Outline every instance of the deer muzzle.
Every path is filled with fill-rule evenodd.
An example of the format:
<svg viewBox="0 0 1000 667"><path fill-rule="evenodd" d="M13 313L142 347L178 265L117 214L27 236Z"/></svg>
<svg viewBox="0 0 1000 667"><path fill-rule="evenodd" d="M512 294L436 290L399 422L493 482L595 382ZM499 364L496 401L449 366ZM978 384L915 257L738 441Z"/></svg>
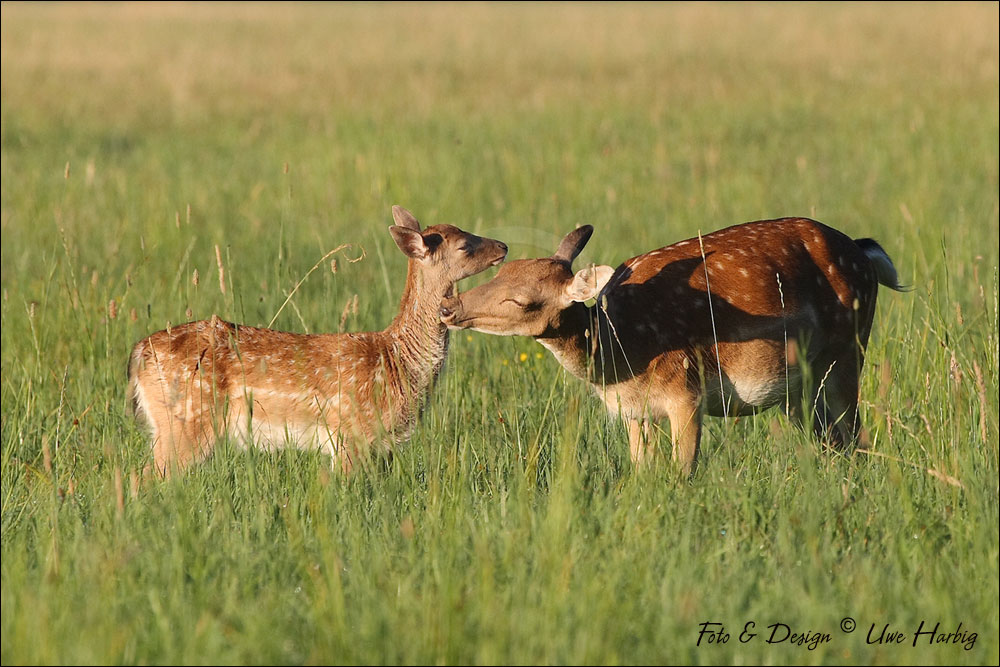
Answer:
<svg viewBox="0 0 1000 667"><path fill-rule="evenodd" d="M459 329L464 328L459 324L462 307L459 297L449 297L442 300L439 310L441 322L445 324L450 328Z"/></svg>
<svg viewBox="0 0 1000 667"><path fill-rule="evenodd" d="M491 264L491 266L495 266L500 264L505 260L508 250L508 246L504 243L500 241L495 241L498 251L499 255Z"/></svg>

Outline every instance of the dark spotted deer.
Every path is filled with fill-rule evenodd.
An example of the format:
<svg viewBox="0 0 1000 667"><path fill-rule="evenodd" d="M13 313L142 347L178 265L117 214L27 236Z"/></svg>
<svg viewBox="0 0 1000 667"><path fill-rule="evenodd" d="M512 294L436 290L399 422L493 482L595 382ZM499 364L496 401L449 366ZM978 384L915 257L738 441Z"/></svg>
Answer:
<svg viewBox="0 0 1000 667"><path fill-rule="evenodd" d="M502 242L476 236L450 225L434 225L422 231L415 217L397 205L392 211L396 225L388 227L396 244L409 259L406 283L397 316L383 332L306 335L232 324L216 318L184 324L153 334L133 346L129 368L129 387L135 411L151 430L154 469L163 476L209 456L219 438L228 437L244 446L321 448L348 471L360 455L377 448L386 453L407 437L446 358L449 332L439 319L440 302L453 293L455 282L502 262L508 249Z"/></svg>
<svg viewBox="0 0 1000 667"><path fill-rule="evenodd" d="M900 291L895 268L885 251L872 239L854 240L819 222L800 217L740 224L634 257L617 268L596 265L573 274L572 263L589 239L594 228L585 225L568 234L552 257L508 262L490 282L442 302L442 320L453 328L473 329L492 334L532 336L550 350L568 371L592 385L611 411L627 419L631 457L636 464L649 458L651 421L669 417L674 458L689 475L698 455L703 413L718 416L746 414L777 405L801 422L810 410L815 433L836 446L855 442L859 433L858 410L859 377L872 324L879 283ZM589 307L582 303L596 296L596 304Z"/></svg>

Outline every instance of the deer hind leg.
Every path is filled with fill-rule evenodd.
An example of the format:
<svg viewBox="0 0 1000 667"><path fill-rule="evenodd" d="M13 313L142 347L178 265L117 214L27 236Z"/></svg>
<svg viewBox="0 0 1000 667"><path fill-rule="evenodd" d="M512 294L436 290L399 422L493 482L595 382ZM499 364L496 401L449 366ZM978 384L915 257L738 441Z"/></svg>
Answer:
<svg viewBox="0 0 1000 667"><path fill-rule="evenodd" d="M860 366L860 358L852 352L847 354L824 356L811 364L810 386L805 388L801 401L790 400L788 415L804 427L807 413L811 418L812 428L815 435L822 443L835 449L841 449L853 445L857 440L861 429L858 413L858 397Z"/></svg>
<svg viewBox="0 0 1000 667"><path fill-rule="evenodd" d="M825 440L838 449L850 448L857 442L861 428L858 411L860 370L861 362L855 354L845 354L838 358L827 376L823 386L819 388L819 403L822 407L825 418L823 425Z"/></svg>
<svg viewBox="0 0 1000 667"><path fill-rule="evenodd" d="M162 435L156 438L152 446L153 461L144 472L147 476L152 472L162 477L168 477L175 473L183 472L192 465L207 458L215 439L213 430L200 423L200 418L196 417L189 423L174 423L172 429L166 430L157 429Z"/></svg>
<svg viewBox="0 0 1000 667"><path fill-rule="evenodd" d="M196 437L191 436L186 429L177 435L157 438L152 447L153 461L143 473L147 476L153 473L161 477L169 477L173 474L182 472L196 462L205 458L204 451L207 447Z"/></svg>
<svg viewBox="0 0 1000 667"><path fill-rule="evenodd" d="M153 436L152 454L153 460L144 471L144 476L168 477L174 473L182 472L192 465L207 458L222 428L217 422L217 412L212 405L204 403L207 397L196 395L170 405L162 403L149 406L147 417L152 426Z"/></svg>

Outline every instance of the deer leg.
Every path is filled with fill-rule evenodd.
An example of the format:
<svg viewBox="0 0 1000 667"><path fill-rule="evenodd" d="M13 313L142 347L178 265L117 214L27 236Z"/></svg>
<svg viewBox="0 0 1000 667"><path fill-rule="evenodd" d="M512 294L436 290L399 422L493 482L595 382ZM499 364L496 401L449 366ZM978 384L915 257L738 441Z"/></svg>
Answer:
<svg viewBox="0 0 1000 667"><path fill-rule="evenodd" d="M628 419L627 423L629 439L630 454L632 462L636 467L643 464L651 462L652 457L654 453L654 446L651 440L651 425L648 417L640 417L633 419Z"/></svg>
<svg viewBox="0 0 1000 667"><path fill-rule="evenodd" d="M359 453L356 447L351 446L346 443L341 443L340 448L334 456L334 468L339 464L340 470L343 474L350 474L359 462Z"/></svg>
<svg viewBox="0 0 1000 667"><path fill-rule="evenodd" d="M172 438L158 438L153 445L153 462L144 469L144 476L148 477L154 474L164 478L169 477L175 472L182 472L196 461L206 458L201 452L204 448L199 446L197 442L185 433Z"/></svg>
<svg viewBox="0 0 1000 667"><path fill-rule="evenodd" d="M861 428L858 416L859 374L863 358L851 352L837 356L825 354L811 364L812 375L809 390L803 393L804 403L790 405L789 415L804 424L806 412L810 415L814 434L824 445L838 450L854 444L858 439Z"/></svg>
<svg viewBox="0 0 1000 667"><path fill-rule="evenodd" d="M805 415L802 402L803 396L793 396L787 403L782 406L782 411L788 416L789 420L799 427L804 429L806 424Z"/></svg>
<svg viewBox="0 0 1000 667"><path fill-rule="evenodd" d="M668 416L671 428L673 460L679 463L682 471L686 476L690 476L694 469L698 455L702 425L700 397L692 396L687 400L671 402L668 408Z"/></svg>
<svg viewBox="0 0 1000 667"><path fill-rule="evenodd" d="M154 422L153 463L144 470L145 477L153 473L161 477L168 477L174 472L182 472L193 464L207 458L217 438L225 432L224 416L221 423L216 423L218 416L212 406L202 404L199 396L180 405L175 405L173 413L167 405L161 406L156 415L150 415Z"/></svg>
<svg viewBox="0 0 1000 667"><path fill-rule="evenodd" d="M831 445L839 449L853 445L857 441L860 431L860 422L858 412L859 380L859 364L855 355L843 355L837 361L829 373L821 390L820 401L824 408L825 418L824 430Z"/></svg>

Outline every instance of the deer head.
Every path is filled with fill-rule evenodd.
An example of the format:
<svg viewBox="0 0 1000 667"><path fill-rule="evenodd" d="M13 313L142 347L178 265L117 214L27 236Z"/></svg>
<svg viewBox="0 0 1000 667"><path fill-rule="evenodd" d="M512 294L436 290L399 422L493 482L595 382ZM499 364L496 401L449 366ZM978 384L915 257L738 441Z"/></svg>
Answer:
<svg viewBox="0 0 1000 667"><path fill-rule="evenodd" d="M424 272L432 274L436 280L442 283L452 283L480 272L503 261L507 252L507 245L497 240L480 237L448 224L433 225L422 231L419 223L410 212L399 206L393 206L392 213L396 224L389 227L389 231L400 250Z"/></svg>
<svg viewBox="0 0 1000 667"><path fill-rule="evenodd" d="M497 335L520 335L538 338L553 337L562 329L569 310L584 309L583 302L596 297L615 271L609 266L591 266L574 273L571 264L588 242L593 232L593 226L585 225L567 234L554 254L545 258L519 260L507 263L492 280L459 296L444 299L440 310L442 321L453 329L471 329Z"/></svg>

